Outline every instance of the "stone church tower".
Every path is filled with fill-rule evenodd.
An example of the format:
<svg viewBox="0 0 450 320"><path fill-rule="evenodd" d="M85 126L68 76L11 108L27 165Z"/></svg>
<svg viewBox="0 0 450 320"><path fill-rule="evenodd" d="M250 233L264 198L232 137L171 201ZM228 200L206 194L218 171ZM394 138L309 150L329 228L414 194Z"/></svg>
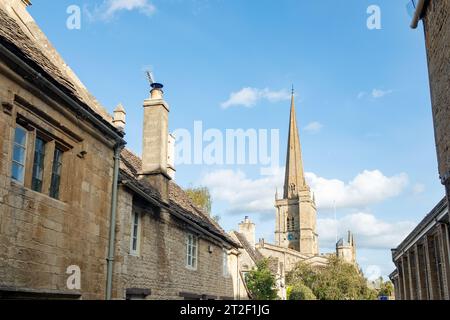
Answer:
<svg viewBox="0 0 450 320"><path fill-rule="evenodd" d="M292 92L289 131L284 189L284 194L282 199L278 199L277 193L275 202L276 212L276 226L275 237L276 245L292 249L306 255L318 255L319 251L318 244L318 235L316 229L316 206L309 187L305 181L300 141L296 118L294 94Z"/></svg>

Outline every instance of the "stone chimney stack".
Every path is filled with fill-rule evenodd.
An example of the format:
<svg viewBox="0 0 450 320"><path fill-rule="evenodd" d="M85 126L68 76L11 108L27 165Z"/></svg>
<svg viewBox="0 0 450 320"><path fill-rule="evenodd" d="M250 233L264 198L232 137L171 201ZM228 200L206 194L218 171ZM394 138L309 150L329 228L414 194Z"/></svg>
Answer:
<svg viewBox="0 0 450 320"><path fill-rule="evenodd" d="M246 239L252 247L253 249L255 246L256 241L255 236L255 224L250 220L248 216L246 216L244 220L244 221L239 224L239 233L241 233Z"/></svg>
<svg viewBox="0 0 450 320"><path fill-rule="evenodd" d="M113 118L113 124L115 127L123 132L125 131L126 119L126 112L122 104L120 102L114 111Z"/></svg>
<svg viewBox="0 0 450 320"><path fill-rule="evenodd" d="M176 139L174 135L173 134L169 134L168 141L168 174L172 180L175 180L176 169L175 168L175 145Z"/></svg>
<svg viewBox="0 0 450 320"><path fill-rule="evenodd" d="M162 199L168 201L168 181L171 179L168 173L168 144L169 136L168 127L169 105L164 101L163 94L163 85L159 83L152 83L151 86L150 98L145 100L143 105L144 109L143 134L142 167L141 178L146 180L160 192Z"/></svg>

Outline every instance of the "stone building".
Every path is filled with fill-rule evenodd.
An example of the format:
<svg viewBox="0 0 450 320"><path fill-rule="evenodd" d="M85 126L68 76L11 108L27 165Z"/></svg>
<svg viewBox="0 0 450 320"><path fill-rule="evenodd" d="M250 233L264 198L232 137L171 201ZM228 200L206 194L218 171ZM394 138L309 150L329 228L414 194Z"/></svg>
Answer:
<svg viewBox="0 0 450 320"><path fill-rule="evenodd" d="M342 238L337 242L336 247L336 255L341 258L347 263L356 264L356 245L353 234L349 231L348 232L347 241L343 238Z"/></svg>
<svg viewBox="0 0 450 320"><path fill-rule="evenodd" d="M168 130L169 107L163 98L162 84L153 84L150 98L144 101L144 113L143 154L142 159L127 149L122 150L121 161L118 218L113 294L113 298L142 299L187 299L191 300L212 299L233 299L238 297L231 271L237 268L238 251L239 245L206 213L194 205L188 196L173 180L174 166L170 160L173 156L168 143L170 138Z"/></svg>
<svg viewBox="0 0 450 320"><path fill-rule="evenodd" d="M144 102L143 160L124 147L125 109L120 104L112 116L96 101L59 55L25 9L30 1L20 0L1 0L0 5L0 261L0 298L77 299L231 299L240 295L231 275L238 267L239 245L220 228L209 216L193 205L182 189L172 180L175 173L173 162L173 137L168 134L168 106L162 95L162 85L154 84L151 97Z"/></svg>
<svg viewBox="0 0 450 320"><path fill-rule="evenodd" d="M447 300L450 298L449 294L450 284L450 254L449 212L446 199L444 197L433 209L406 238L398 247L392 250L392 257L397 269L390 276L394 286L396 299L401 300Z"/></svg>
<svg viewBox="0 0 450 320"><path fill-rule="evenodd" d="M311 191L305 180L300 142L296 119L294 95L292 93L288 142L286 161L286 167L284 189L284 194L282 199L278 199L278 195L276 195L275 203L276 211L276 222L275 241L276 245L294 250L307 255L317 255L319 251L318 246L318 236L316 228L316 217L317 215L315 201L312 196Z"/></svg>
<svg viewBox="0 0 450 320"><path fill-rule="evenodd" d="M432 109L435 133L435 139L438 159L439 173L442 184L445 186L448 200L450 202L450 63L450 50L449 46L450 32L450 1L430 0L413 0L416 5L416 9L411 26L413 29L417 28L419 21L423 21L428 64L430 87L431 91Z"/></svg>
<svg viewBox="0 0 450 320"><path fill-rule="evenodd" d="M392 254L396 269L390 276L395 286L396 298L406 300L427 300L450 299L449 292L450 269L449 250L449 225L448 202L450 198L450 66L450 50L449 46L450 30L450 2L435 0L413 0L415 11L411 27L416 30L421 19L423 21L429 73L436 146L440 179L446 190L447 196L426 216L416 228L397 248L392 250Z"/></svg>
<svg viewBox="0 0 450 320"><path fill-rule="evenodd" d="M112 125L112 119L90 94L58 54L27 12L28 1L16 0L1 0L0 5L0 211L0 298L66 298L101 299L105 297L106 273L106 261L108 245L115 146L124 144L123 134ZM67 283L71 266L78 266L81 276L79 289L76 282L69 290Z"/></svg>
<svg viewBox="0 0 450 320"><path fill-rule="evenodd" d="M318 267L326 265L330 256L340 257L343 261L356 265L356 246L353 235L349 232L347 241L340 239L336 245L336 253L319 254L318 234L316 228L317 215L315 199L311 192L310 188L305 181L301 149L296 117L294 96L293 92L291 102L286 167L283 198L279 199L277 191L275 198L276 217L275 222L275 244L268 243L262 238L256 244L255 237L255 225L247 216L239 225L239 231L233 231L229 234L242 246L239 250L241 255L238 261L238 272L236 281L239 285L242 299L249 298L245 291L245 273L253 269L258 261L265 258L269 259L271 269L277 279L279 298L286 299L285 275L301 262Z"/></svg>

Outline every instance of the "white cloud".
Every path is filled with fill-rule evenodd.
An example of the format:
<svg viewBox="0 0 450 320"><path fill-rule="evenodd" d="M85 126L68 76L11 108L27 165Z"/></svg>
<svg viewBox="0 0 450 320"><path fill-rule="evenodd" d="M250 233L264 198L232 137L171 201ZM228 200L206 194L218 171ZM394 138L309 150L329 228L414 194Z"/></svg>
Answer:
<svg viewBox="0 0 450 320"><path fill-rule="evenodd" d="M413 186L412 190L414 195L422 194L425 190L425 186L423 184L417 183Z"/></svg>
<svg viewBox="0 0 450 320"><path fill-rule="evenodd" d="M361 99L366 96L367 93L365 92L361 92L357 95L357 99Z"/></svg>
<svg viewBox="0 0 450 320"><path fill-rule="evenodd" d="M289 100L291 96L288 90L284 90L274 91L267 88L261 89L247 87L235 92L231 93L229 99L221 104L222 108L226 109L233 106L241 106L249 108L254 106L261 100L265 100L273 103L274 102Z"/></svg>
<svg viewBox="0 0 450 320"><path fill-rule="evenodd" d="M368 265L364 271L364 274L368 281L375 282L382 276L381 269L378 265Z"/></svg>
<svg viewBox="0 0 450 320"><path fill-rule="evenodd" d="M357 98L359 100L364 98L368 96L373 98L376 99L382 98L394 92L393 90L383 90L375 88L370 92L368 93L369 92L362 91L358 93Z"/></svg>
<svg viewBox="0 0 450 320"><path fill-rule="evenodd" d="M376 99L379 98L381 98L392 93L394 91L392 90L388 90L384 91L380 89L373 89L372 92L372 97Z"/></svg>
<svg viewBox="0 0 450 320"><path fill-rule="evenodd" d="M363 212L356 213L347 215L339 219L335 220L330 218L324 219L318 219L317 224L318 232L321 245L331 247L335 243L336 237L336 233L340 237L350 230L354 233L355 239L358 248L377 249L389 249L398 246L414 228L416 224L411 221L403 221L390 223L379 219L372 214Z"/></svg>
<svg viewBox="0 0 450 320"><path fill-rule="evenodd" d="M304 132L305 131L312 134L316 134L320 132L322 130L323 126L320 122L315 121L310 123L304 128Z"/></svg>
<svg viewBox="0 0 450 320"><path fill-rule="evenodd" d="M98 7L96 7L93 13L89 13L90 18L94 20L98 19L105 20L111 20L118 12L123 11L132 11L136 10L141 13L145 15L149 16L155 13L156 7L148 0L106 0Z"/></svg>
<svg viewBox="0 0 450 320"><path fill-rule="evenodd" d="M213 199L227 202L229 213L245 214L256 213L273 213L274 207L274 198L276 187L283 184L283 174L280 168L271 175L263 177L259 179L251 179L246 176L244 172L231 170L220 170L208 173L202 179L201 184L206 186L210 189Z"/></svg>
<svg viewBox="0 0 450 320"><path fill-rule="evenodd" d="M337 208L363 208L371 204L378 203L392 197L398 196L404 189L408 183L408 178L406 174L399 174L388 178L381 172L377 170L371 171L366 170L347 183L336 179L326 179L318 176L313 173L306 173L306 178L315 195L317 204L319 209L331 209L335 200ZM284 168L279 168L270 175L255 179L248 178L243 171L221 170L209 172L202 178L201 183L210 189L213 199L226 202L229 213L235 213L274 214L274 195L277 187L281 197L283 192L282 188L284 181Z"/></svg>
<svg viewBox="0 0 450 320"><path fill-rule="evenodd" d="M319 177L313 173L306 173L305 175L308 182L316 197L317 204L319 208L333 208L334 204L339 208L359 208L364 207L370 204L378 203L390 198L397 196L404 190L408 183L408 176L403 173L390 177L388 177L378 170L371 171L365 170L348 183L335 179L328 179Z"/></svg>

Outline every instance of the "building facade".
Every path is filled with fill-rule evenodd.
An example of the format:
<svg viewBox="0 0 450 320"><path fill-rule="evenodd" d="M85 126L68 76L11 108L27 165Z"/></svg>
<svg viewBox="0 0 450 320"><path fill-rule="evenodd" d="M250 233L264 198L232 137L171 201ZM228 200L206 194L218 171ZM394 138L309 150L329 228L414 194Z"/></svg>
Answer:
<svg viewBox="0 0 450 320"><path fill-rule="evenodd" d="M445 186L448 200L450 202L450 63L450 50L449 46L450 30L450 2L437 0L416 0L416 9L411 27L417 28L419 20L423 21L430 84L436 147L438 159L439 173L442 184Z"/></svg>
<svg viewBox="0 0 450 320"><path fill-rule="evenodd" d="M0 5L0 265L0 298L74 299L232 299L239 296L239 289L234 281L233 272L237 273L240 246L206 213L195 206L183 190L174 182L173 139L168 132L169 105L163 99L162 85L154 86L150 96L144 103L143 156L139 157L125 147L124 135L126 118L125 108L120 104L112 116L97 102L59 55L26 10L29 0L1 0Z"/></svg>
<svg viewBox="0 0 450 320"><path fill-rule="evenodd" d="M0 2L0 151L0 298L65 298L102 299L105 293L106 277L106 258L109 232L114 146L123 143L122 133L113 126L105 110L93 99L50 44L26 10L27 1L16 1L8 0ZM79 273L80 283L68 288L67 281L71 272Z"/></svg>
<svg viewBox="0 0 450 320"><path fill-rule="evenodd" d="M446 199L444 197L436 206L419 224L406 238L398 247L392 250L393 261L396 266L396 270L389 276L394 285L396 300L446 300L450 299L449 293L450 283L450 255L449 213Z"/></svg>

